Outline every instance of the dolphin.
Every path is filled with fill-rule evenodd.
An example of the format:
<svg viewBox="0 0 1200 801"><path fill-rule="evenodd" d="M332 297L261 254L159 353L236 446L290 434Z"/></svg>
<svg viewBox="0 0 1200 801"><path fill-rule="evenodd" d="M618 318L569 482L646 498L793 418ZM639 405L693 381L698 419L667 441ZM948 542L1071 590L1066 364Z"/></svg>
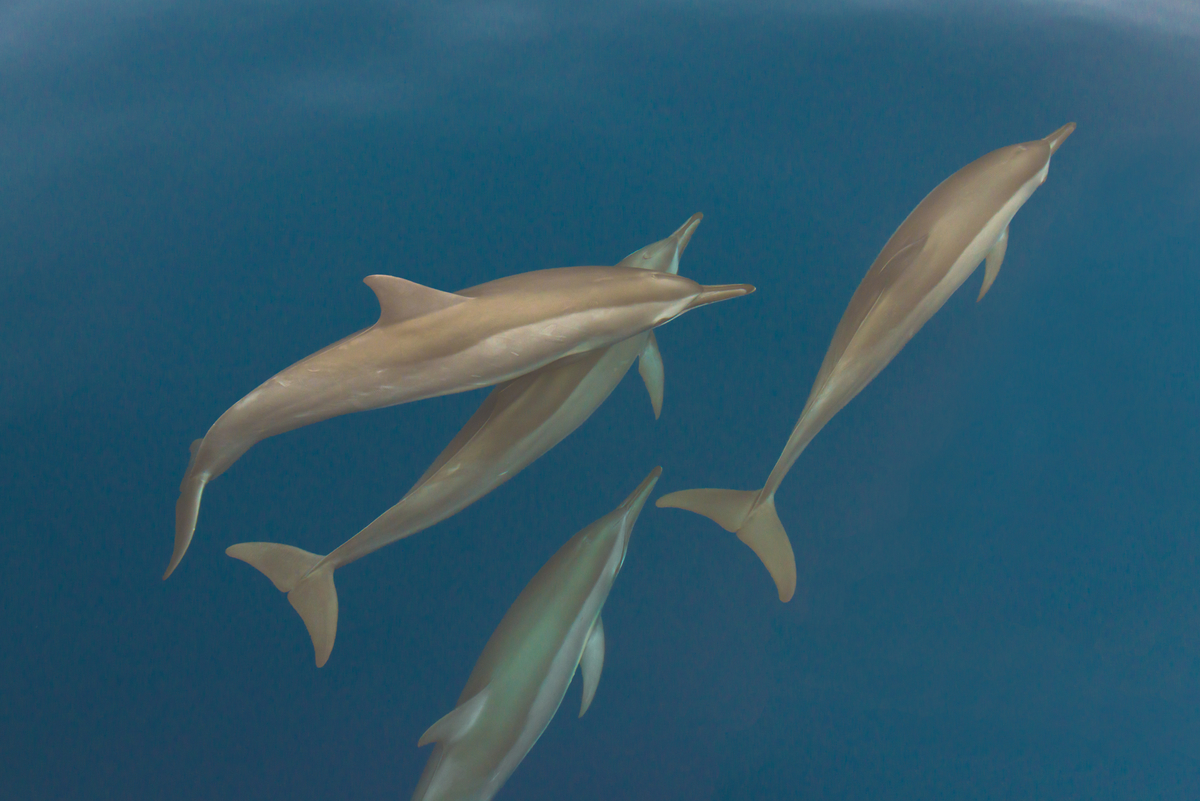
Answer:
<svg viewBox="0 0 1200 801"><path fill-rule="evenodd" d="M663 367L653 331L646 331L616 344L561 360L497 387L412 488L399 502L325 557L286 545L264 542L242 543L228 547L227 555L245 561L267 575L300 614L313 642L317 667L323 666L331 653L336 633L338 604L333 571L394 542L417 533L461 511L514 476L573 432L604 402L636 360L651 396L656 419L662 409ZM636 251L616 265L676 274L680 256L703 216L697 212L668 238Z"/></svg>
<svg viewBox="0 0 1200 801"><path fill-rule="evenodd" d="M583 684L580 718L587 711L595 695L604 661L605 637L600 612L624 560L632 528L662 469L656 467L619 507L576 534L540 569L508 610L482 652L453 711L431 726L421 737L417 746L436 743L413 795L413 801L489 801L537 741L560 706L577 668L582 666Z"/></svg>
<svg viewBox="0 0 1200 801"><path fill-rule="evenodd" d="M795 591L796 573L793 549L776 513L774 498L778 487L803 450L827 422L878 374L982 262L986 261L984 280L977 300L981 300L995 280L1006 251L1010 220L1046 178L1051 156L1076 127L1071 122L1045 138L998 149L961 168L929 193L891 236L854 293L838 325L800 417L762 490L693 489L671 493L658 499L657 506L686 509L707 516L739 537L760 557L775 582L781 601L789 601Z"/></svg>
<svg viewBox="0 0 1200 801"><path fill-rule="evenodd" d="M749 285L702 286L689 279L668 273L612 266L555 268L513 275L450 294L395 277L374 275L364 279L380 301L381 315L373 326L336 342L283 370L231 406L191 448L192 454L177 501L174 551L163 579L175 569L191 542L205 485L230 467L242 454L262 439L340 415L475 389L511 380L559 359L613 344L658 326L691 309L753 292Z"/></svg>

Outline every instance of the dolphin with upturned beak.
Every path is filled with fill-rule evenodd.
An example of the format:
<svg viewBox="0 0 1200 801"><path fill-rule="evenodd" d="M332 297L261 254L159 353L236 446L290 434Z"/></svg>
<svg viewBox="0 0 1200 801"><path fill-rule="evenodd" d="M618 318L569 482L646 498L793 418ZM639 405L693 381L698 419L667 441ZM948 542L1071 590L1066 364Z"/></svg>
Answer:
<svg viewBox="0 0 1200 801"><path fill-rule="evenodd" d="M605 635L600 613L624 560L634 524L662 470L656 467L619 507L576 534L539 570L508 610L482 652L455 707L422 735L417 746L436 743L413 796L413 801L487 801L495 795L537 741L557 711L578 668L583 672L581 718L595 697L604 661Z"/></svg>
<svg viewBox="0 0 1200 801"><path fill-rule="evenodd" d="M352 538L324 557L291 546L266 542L248 542L230 546L225 552L256 567L284 592L305 623L313 643L317 667L325 665L335 641L339 608L333 571L398 540L411 536L452 516L513 477L579 427L609 396L636 359L649 392L656 417L660 414L663 394L663 367L653 331L646 331L613 345L555 362L495 388L468 422L403 498ZM636 251L616 265L676 274L680 256L703 216L698 212L668 238Z"/></svg>
<svg viewBox="0 0 1200 801"><path fill-rule="evenodd" d="M175 569L192 540L204 488L259 440L336 416L490 386L516 378L562 358L608 346L661 325L690 309L753 292L749 285L702 286L686 278L668 273L613 266L557 268L512 275L452 294L394 277L375 275L364 280L377 294L381 309L380 319L372 326L312 354L263 383L227 410L192 447L192 456L177 500L174 550L164 578Z"/></svg>
<svg viewBox="0 0 1200 801"><path fill-rule="evenodd" d="M822 427L882 370L983 261L986 265L979 301L993 284L1005 255L1011 219L1047 177L1050 158L1076 127L1071 122L1043 139L1010 146L989 153L952 174L925 197L890 238L853 295L839 323L798 422L762 490L694 489L671 493L658 499L657 506L682 508L707 516L745 542L762 560L776 584L781 602L791 600L797 580L793 549L775 510L775 492L797 458Z"/></svg>

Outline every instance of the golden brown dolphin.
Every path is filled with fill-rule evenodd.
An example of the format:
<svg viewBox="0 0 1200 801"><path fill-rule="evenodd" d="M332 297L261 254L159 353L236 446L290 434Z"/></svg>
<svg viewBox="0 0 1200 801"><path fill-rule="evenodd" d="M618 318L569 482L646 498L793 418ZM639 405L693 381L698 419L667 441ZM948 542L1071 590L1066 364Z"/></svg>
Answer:
<svg viewBox="0 0 1200 801"><path fill-rule="evenodd" d="M286 545L264 542L241 543L228 548L226 554L249 563L269 577L300 614L313 641L317 667L325 665L334 643L339 609L333 571L391 543L417 533L453 515L510 479L577 429L611 393L637 359L657 417L662 405L663 367L652 330L646 331L620 343L555 362L497 387L413 487L399 502L325 557ZM617 265L676 274L681 254L703 215L695 214L670 237L638 250Z"/></svg>
<svg viewBox="0 0 1200 801"><path fill-rule="evenodd" d="M820 429L879 373L981 263L987 260L980 300L997 276L1007 247L1009 222L1046 177L1051 156L1076 127L1072 122L1043 139L997 149L957 171L926 196L890 238L853 295L836 331L801 415L779 459L761 490L692 489L669 494L657 500L657 506L682 508L707 516L736 535L758 554L775 581L781 601L790 601L796 586L796 568L791 544L776 514L774 496L785 475Z"/></svg>
<svg viewBox="0 0 1200 801"><path fill-rule="evenodd" d="M555 268L509 276L451 294L394 277L377 275L364 279L380 299L381 315L376 324L312 354L263 383L224 413L201 440L195 441L176 509L175 547L164 578L174 570L191 542L205 485L230 467L246 450L265 438L346 413L372 409L484 387L516 378L561 358L607 346L663 324L690 309L752 292L750 285L702 286L682 276L616 266Z"/></svg>

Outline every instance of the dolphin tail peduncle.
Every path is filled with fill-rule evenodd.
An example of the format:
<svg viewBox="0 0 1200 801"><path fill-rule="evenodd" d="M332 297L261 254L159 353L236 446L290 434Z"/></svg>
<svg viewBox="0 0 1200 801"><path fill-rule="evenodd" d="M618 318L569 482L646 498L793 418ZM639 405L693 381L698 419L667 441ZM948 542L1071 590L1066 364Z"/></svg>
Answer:
<svg viewBox="0 0 1200 801"><path fill-rule="evenodd" d="M314 570L324 557L287 545L262 542L250 542L233 545L226 549L227 555L250 564L268 577L280 591L287 593L289 602L300 615L310 635L314 648L317 668L325 664L333 647L337 629L338 603L333 577L333 567L327 565Z"/></svg>
<svg viewBox="0 0 1200 801"><path fill-rule="evenodd" d="M795 592L797 578L794 553L789 539L777 515L773 495L760 501L761 490L744 491L724 489L693 489L672 493L659 498L655 504L659 507L680 508L706 516L737 536L754 551L768 570L777 587L780 600L787 603Z"/></svg>

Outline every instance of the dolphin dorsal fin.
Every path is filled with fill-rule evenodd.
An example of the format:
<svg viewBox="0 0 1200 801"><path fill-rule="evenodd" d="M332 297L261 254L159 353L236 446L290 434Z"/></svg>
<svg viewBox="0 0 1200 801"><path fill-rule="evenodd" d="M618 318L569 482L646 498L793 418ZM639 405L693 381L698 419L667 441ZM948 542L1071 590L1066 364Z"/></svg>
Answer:
<svg viewBox="0 0 1200 801"><path fill-rule="evenodd" d="M190 455L187 470L190 470L196 458L196 456L203 442L203 438L193 441L189 447L189 451Z"/></svg>
<svg viewBox="0 0 1200 801"><path fill-rule="evenodd" d="M605 642L604 631L601 617L597 616L585 644L580 661L580 668L582 672L583 683L581 709L579 714L580 718L585 714L593 699L599 683L605 655Z"/></svg>
<svg viewBox="0 0 1200 801"><path fill-rule="evenodd" d="M898 272L902 273L915 259L919 255L928 239L928 235L926 234L908 243L893 254L891 258L879 269L879 274L883 274L886 270L889 274L889 280L896 280L891 276Z"/></svg>
<svg viewBox="0 0 1200 801"><path fill-rule="evenodd" d="M430 743L448 743L456 741L466 734L474 725L485 705L490 687L490 684L458 706L427 729L418 742L418 748Z"/></svg>
<svg viewBox="0 0 1200 801"><path fill-rule="evenodd" d="M365 278L364 282L375 292L380 305L381 313L377 324L386 325L418 317L471 300L463 296L427 287L398 277L382 275L372 275Z"/></svg>

